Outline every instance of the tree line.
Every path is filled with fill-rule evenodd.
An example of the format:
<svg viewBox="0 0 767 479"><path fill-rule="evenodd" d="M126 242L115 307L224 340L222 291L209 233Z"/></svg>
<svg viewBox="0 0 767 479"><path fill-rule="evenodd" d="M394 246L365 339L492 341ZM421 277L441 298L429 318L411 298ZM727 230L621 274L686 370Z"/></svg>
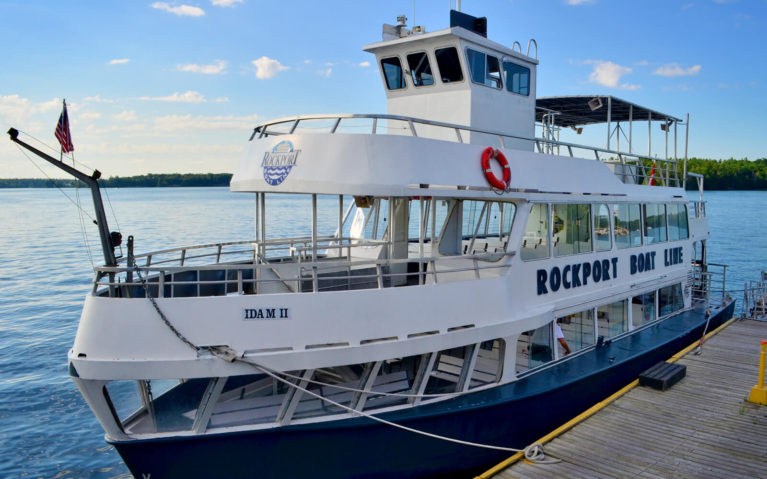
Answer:
<svg viewBox="0 0 767 479"><path fill-rule="evenodd" d="M767 189L767 158L750 161L746 159L734 159L720 160L692 158L688 160L688 171L705 175L705 190L758 190ZM116 176L100 180L100 186L110 188L141 187L212 187L229 186L232 175L227 173L200 173L177 174L153 174L125 177ZM0 179L0 188L27 188L76 187L76 179ZM687 181L687 189L697 189L696 181ZM649 160L645 166L648 170L653 165Z"/></svg>
<svg viewBox="0 0 767 479"><path fill-rule="evenodd" d="M123 177L115 176L99 180L100 186L108 188L153 187L210 187L229 186L232 175L228 173L204 173L202 174L150 174L137 176ZM44 188L55 187L68 188L77 186L77 180L73 179L0 179L0 188Z"/></svg>

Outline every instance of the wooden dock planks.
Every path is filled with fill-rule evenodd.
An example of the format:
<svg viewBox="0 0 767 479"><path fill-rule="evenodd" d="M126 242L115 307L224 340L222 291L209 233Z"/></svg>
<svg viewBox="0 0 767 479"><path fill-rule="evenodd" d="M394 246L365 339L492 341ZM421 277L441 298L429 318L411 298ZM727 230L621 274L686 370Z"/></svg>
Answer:
<svg viewBox="0 0 767 479"><path fill-rule="evenodd" d="M689 352L678 361L687 367L687 376L670 389L663 391L638 386L589 418L545 445L546 454L563 460L555 464L534 464L520 460L496 474L494 479L531 478L696 478L767 478L767 407L745 402L751 388L757 381L760 340L767 339L767 323L749 320L734 322L706 341L699 356Z"/></svg>

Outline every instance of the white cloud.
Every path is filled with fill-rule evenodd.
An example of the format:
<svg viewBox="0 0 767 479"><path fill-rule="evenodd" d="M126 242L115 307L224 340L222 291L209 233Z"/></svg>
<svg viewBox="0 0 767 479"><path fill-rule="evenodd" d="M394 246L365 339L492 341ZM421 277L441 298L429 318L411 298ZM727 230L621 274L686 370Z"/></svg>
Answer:
<svg viewBox="0 0 767 479"><path fill-rule="evenodd" d="M166 11L174 14L180 16L193 16L195 17L202 16L206 13L201 8L187 5L183 5L173 6L165 2L156 2L151 5L152 8Z"/></svg>
<svg viewBox="0 0 767 479"><path fill-rule="evenodd" d="M251 62L256 68L256 77L260 79L266 79L271 78L278 74L281 71L290 69L288 67L281 65L279 61L263 56L260 58Z"/></svg>
<svg viewBox="0 0 767 479"><path fill-rule="evenodd" d="M567 5L576 5L591 4L595 2L595 0L566 0Z"/></svg>
<svg viewBox="0 0 767 479"><path fill-rule="evenodd" d="M187 72L199 73L204 74L225 74L226 72L227 62L222 60L218 60L213 64L206 65L192 64L178 65L176 70Z"/></svg>
<svg viewBox="0 0 767 479"><path fill-rule="evenodd" d="M318 72L316 73L321 76L328 77L332 74L332 68L326 68L328 69L316 71Z"/></svg>
<svg viewBox="0 0 767 479"><path fill-rule="evenodd" d="M701 65L694 65L690 67L686 68L681 67L678 63L671 63L659 67L652 73L655 75L670 77L684 76L697 75L701 69Z"/></svg>
<svg viewBox="0 0 767 479"><path fill-rule="evenodd" d="M86 121L93 120L101 118L102 114L95 112L86 112L79 114L78 117L80 120L84 120Z"/></svg>
<svg viewBox="0 0 767 479"><path fill-rule="evenodd" d="M585 63L594 65L593 70L589 77L590 81L604 86L629 90L637 90L641 86L624 83L620 83L621 77L632 72L631 68L622 66L609 61L600 61L592 60Z"/></svg>
<svg viewBox="0 0 767 479"><path fill-rule="evenodd" d="M109 65L115 65L126 64L130 62L130 59L126 58L122 58L124 59L112 59L109 63Z"/></svg>
<svg viewBox="0 0 767 479"><path fill-rule="evenodd" d="M149 97L147 96L139 97L139 100L152 101L180 102L191 103L202 103L206 102L204 96L198 92L192 91L186 91L188 92L180 93L177 92L165 97Z"/></svg>
<svg viewBox="0 0 767 479"><path fill-rule="evenodd" d="M102 99L97 93L97 95L84 98L83 101L87 102L102 103L114 103L114 100L108 99Z"/></svg>
<svg viewBox="0 0 767 479"><path fill-rule="evenodd" d="M62 108L62 103L60 99L56 98L46 102L36 103L30 102L29 99L20 97L17 95L0 96L0 118L2 118L7 122L18 123L20 128L22 127L21 123L26 123L31 115L58 110ZM70 111L72 110L72 105L68 104Z"/></svg>
<svg viewBox="0 0 767 479"><path fill-rule="evenodd" d="M371 65L370 62L366 61L362 61L364 62L360 62L359 65L361 67L369 67Z"/></svg>
<svg viewBox="0 0 767 479"><path fill-rule="evenodd" d="M227 7L231 7L238 3L242 3L245 1L243 0L211 0L211 4L215 6Z"/></svg>
<svg viewBox="0 0 767 479"><path fill-rule="evenodd" d="M134 122L138 120L138 119L134 111L125 110L120 113L112 116L113 119L124 122Z"/></svg>
<svg viewBox="0 0 767 479"><path fill-rule="evenodd" d="M199 116L193 117L189 114L185 115L169 115L156 118L154 122L156 131L175 131L208 130L217 129L226 130L241 129L246 130L252 128L259 119L259 115L239 116Z"/></svg>

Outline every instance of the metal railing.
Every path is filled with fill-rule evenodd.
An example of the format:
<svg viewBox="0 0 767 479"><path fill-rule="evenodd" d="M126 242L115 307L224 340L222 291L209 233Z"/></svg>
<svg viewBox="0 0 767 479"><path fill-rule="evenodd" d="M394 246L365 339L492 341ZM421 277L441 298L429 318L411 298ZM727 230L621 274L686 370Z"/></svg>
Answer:
<svg viewBox="0 0 767 479"><path fill-rule="evenodd" d="M744 288L743 309L743 316L750 319L754 319L763 321L767 321L767 271L762 271L761 276L761 280L756 281L752 280L746 283Z"/></svg>
<svg viewBox="0 0 767 479"><path fill-rule="evenodd" d="M659 185L680 187L682 184L677 166L677 160L666 158L652 158L642 155L615 150L560 141L555 139L515 135L495 130L490 130L405 116L382 114L319 114L286 117L259 124L255 128L249 140L271 136L310 132L314 133L337 134L342 128L345 133L372 134L388 134L393 131L419 138L418 126L423 128L422 137L465 143L463 133L470 133L488 135L496 138L500 147L506 148L509 141L522 141L531 143L538 152L544 153L566 149L570 157L575 157L577 152L584 152L583 158L592 157L599 161L614 165L614 173L625 183L639 184L649 180L653 169L656 173L655 178ZM423 127L444 129L445 135L434 136ZM346 124L362 120L360 124ZM384 122L386 128L379 128Z"/></svg>
<svg viewBox="0 0 767 479"><path fill-rule="evenodd" d="M333 237L324 239L332 243L312 248L309 238L292 238L284 240L269 240L264 243L249 241L209 244L162 250L135 256L135 266L97 267L93 290L96 295L114 297L192 297L252 294L295 293L421 285L459 279L481 279L484 272L509 268L509 263L500 259L513 256L514 252L485 252L452 256L424 256L396 259L369 259L352 256L355 250L362 248L391 246L388 241L357 240ZM457 259L465 260L463 264L455 265Z"/></svg>
<svg viewBox="0 0 767 479"><path fill-rule="evenodd" d="M730 299L726 289L726 275L727 265L715 263L708 263L704 265L695 265L691 271L689 280L693 301L700 302L706 305L723 305Z"/></svg>

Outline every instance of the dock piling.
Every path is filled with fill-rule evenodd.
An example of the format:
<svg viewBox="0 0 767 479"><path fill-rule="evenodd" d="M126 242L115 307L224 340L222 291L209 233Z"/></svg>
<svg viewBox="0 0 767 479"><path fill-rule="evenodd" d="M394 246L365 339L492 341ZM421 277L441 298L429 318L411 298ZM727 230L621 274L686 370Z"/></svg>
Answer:
<svg viewBox="0 0 767 479"><path fill-rule="evenodd" d="M767 389L765 386L765 363L767 359L767 341L762 339L761 344L760 361L759 365L758 382L751 390L748 400L750 402L763 405L767 405Z"/></svg>

